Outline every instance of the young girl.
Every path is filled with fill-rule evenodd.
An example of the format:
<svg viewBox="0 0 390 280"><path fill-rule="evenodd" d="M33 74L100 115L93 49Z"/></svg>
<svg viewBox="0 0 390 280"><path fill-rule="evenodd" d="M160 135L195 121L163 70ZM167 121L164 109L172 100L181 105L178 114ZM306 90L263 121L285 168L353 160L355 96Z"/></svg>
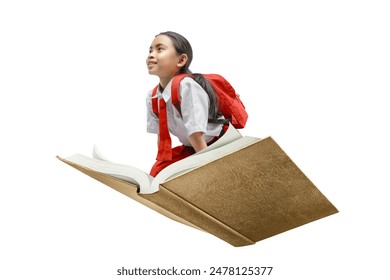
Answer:
<svg viewBox="0 0 390 280"><path fill-rule="evenodd" d="M200 74L193 74L189 69L193 55L191 46L187 39L175 32L168 31L158 34L154 39L150 47L146 62L149 74L158 76L160 81L156 93L155 97L152 97L152 90L147 94L147 132L158 134L158 150L157 160L150 172L151 176L156 176L163 168L196 152L200 151L215 141L223 134L224 130L223 123L214 121L223 118L218 112L218 104L213 89L207 80ZM171 99L171 84L173 76L183 73L192 74L194 77L186 77L181 81L180 85L181 115L172 104ZM177 137L183 145L176 147L172 149L169 132ZM153 111L151 98L158 98L159 110L158 117Z"/></svg>

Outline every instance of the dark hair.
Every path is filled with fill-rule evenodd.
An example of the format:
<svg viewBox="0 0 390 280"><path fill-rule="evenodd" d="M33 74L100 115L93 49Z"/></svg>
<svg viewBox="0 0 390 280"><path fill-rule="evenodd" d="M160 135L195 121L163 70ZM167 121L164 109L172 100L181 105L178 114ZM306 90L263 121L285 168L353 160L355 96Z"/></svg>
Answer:
<svg viewBox="0 0 390 280"><path fill-rule="evenodd" d="M183 54L187 54L187 61L185 65L179 70L178 74L189 74L193 75L195 81L205 90L208 95L210 102L209 110L209 114L208 118L215 121L220 115L218 109L218 102L217 97L213 88L206 78L202 74L198 73L192 73L189 68L193 58L193 53L192 48L188 40L183 36L175 32L169 31L165 31L167 32L162 32L156 36L160 35L164 35L169 37L172 41L176 51L179 55Z"/></svg>

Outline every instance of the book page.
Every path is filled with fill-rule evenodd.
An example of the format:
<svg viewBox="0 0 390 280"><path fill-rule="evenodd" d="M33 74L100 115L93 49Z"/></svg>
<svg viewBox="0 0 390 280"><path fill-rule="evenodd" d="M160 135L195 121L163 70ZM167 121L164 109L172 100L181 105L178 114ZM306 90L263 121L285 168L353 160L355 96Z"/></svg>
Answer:
<svg viewBox="0 0 390 280"><path fill-rule="evenodd" d="M101 153L98 149L96 143L93 147L92 157L96 159L97 159L109 162L109 160L101 154Z"/></svg>
<svg viewBox="0 0 390 280"><path fill-rule="evenodd" d="M237 129L230 123L229 122L229 126L227 131L226 131L222 137L212 144L204 149L196 153L196 155L198 155L212 150L223 146L236 140L243 137Z"/></svg>
<svg viewBox="0 0 390 280"><path fill-rule="evenodd" d="M149 188L152 181L153 181L153 177L138 168L128 165L110 162L111 161L103 160L89 157L80 154L76 154L66 158L66 160L74 163L88 168L92 170L106 174L123 180L137 185L141 188Z"/></svg>

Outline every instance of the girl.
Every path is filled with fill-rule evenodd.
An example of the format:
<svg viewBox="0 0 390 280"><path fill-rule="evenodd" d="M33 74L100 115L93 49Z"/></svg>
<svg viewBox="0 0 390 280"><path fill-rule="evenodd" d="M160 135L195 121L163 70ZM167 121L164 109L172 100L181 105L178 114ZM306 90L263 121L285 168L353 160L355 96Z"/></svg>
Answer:
<svg viewBox="0 0 390 280"><path fill-rule="evenodd" d="M159 84L157 88L155 97L152 97L152 90L147 94L147 132L158 134L158 144L159 150L156 162L149 173L155 177L163 168L194 153L202 150L209 145L217 140L224 132L223 123L211 122L208 120L224 119L218 112L218 105L214 91L210 84L201 74L192 74L189 67L191 63L193 55L191 46L187 39L175 32L168 31L158 34L154 39L150 47L146 62L149 74L158 76L159 80ZM185 73L194 75L193 78L189 77L184 78L180 83L181 115L172 104L171 99L171 83L174 75ZM169 132L176 136L182 144L182 145L172 149ZM158 116L153 112L152 105L152 98L158 98Z"/></svg>

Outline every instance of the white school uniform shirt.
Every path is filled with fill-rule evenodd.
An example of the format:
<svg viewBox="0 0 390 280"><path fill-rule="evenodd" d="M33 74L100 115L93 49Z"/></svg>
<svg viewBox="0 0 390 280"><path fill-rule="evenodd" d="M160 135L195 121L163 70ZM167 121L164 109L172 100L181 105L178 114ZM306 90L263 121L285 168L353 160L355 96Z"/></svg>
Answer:
<svg viewBox="0 0 390 280"><path fill-rule="evenodd" d="M171 87L172 79L162 92L158 89L154 98L163 98L166 103L166 107L168 124L168 128L171 134L175 135L181 143L187 146L191 146L188 137L195 132L203 132L206 143L210 142L214 137L220 135L223 125L214 123L208 123L209 99L208 95L200 85L190 77L185 77L180 84L180 93L182 118L177 110L173 107L171 97ZM147 132L157 134L159 133L159 122L158 118L154 113L152 107L152 91L150 91L147 96L146 100L147 106Z"/></svg>

